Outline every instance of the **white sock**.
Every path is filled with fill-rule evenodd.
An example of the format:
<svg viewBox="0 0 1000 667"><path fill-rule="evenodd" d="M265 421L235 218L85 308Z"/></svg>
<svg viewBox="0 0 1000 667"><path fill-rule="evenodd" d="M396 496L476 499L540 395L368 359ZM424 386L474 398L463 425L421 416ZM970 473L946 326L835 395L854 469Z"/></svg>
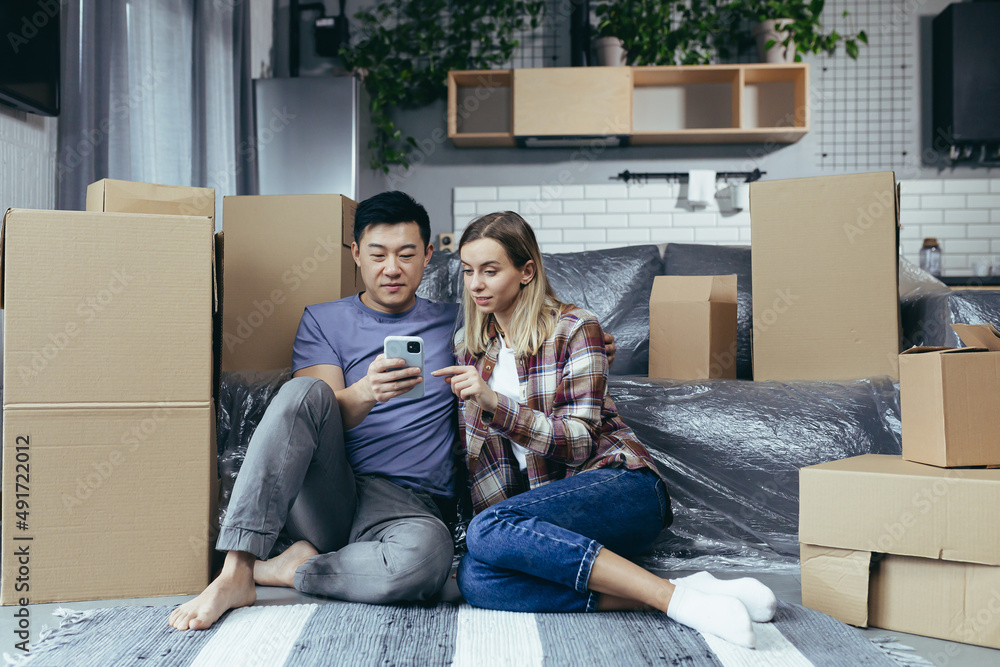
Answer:
<svg viewBox="0 0 1000 667"><path fill-rule="evenodd" d="M676 586L686 586L708 594L723 595L737 598L743 603L749 613L751 620L755 622L767 622L772 620L777 606L777 601L773 592L766 586L757 580L749 577L729 580L722 580L715 578L710 572L704 571L682 578L669 580Z"/></svg>
<svg viewBox="0 0 1000 667"><path fill-rule="evenodd" d="M676 585L667 609L667 617L701 632L712 634L732 643L749 648L754 648L756 641L751 620L745 607L737 598L727 596L707 594L690 587Z"/></svg>

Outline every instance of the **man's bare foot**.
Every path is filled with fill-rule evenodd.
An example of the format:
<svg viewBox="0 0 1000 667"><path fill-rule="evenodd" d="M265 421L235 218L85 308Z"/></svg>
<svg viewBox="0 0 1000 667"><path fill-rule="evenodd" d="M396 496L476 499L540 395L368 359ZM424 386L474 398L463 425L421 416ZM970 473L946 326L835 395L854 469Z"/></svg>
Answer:
<svg viewBox="0 0 1000 667"><path fill-rule="evenodd" d="M265 561L258 561L254 564L253 579L256 584L267 586L293 587L295 570L307 560L319 553L313 545L303 539L291 545L287 550L275 557Z"/></svg>
<svg viewBox="0 0 1000 667"><path fill-rule="evenodd" d="M253 563L256 559L251 553L234 551L227 554L226 561L221 573L199 596L175 609L169 616L168 623L179 630L203 630L209 628L224 613L230 609L252 605L256 600L256 593L253 580Z"/></svg>

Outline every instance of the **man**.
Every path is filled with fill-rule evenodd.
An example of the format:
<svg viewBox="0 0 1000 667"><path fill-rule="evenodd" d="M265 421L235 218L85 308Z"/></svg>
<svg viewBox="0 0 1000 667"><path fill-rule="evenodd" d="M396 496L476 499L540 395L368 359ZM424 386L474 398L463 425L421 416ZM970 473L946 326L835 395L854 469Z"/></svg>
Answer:
<svg viewBox="0 0 1000 667"><path fill-rule="evenodd" d="M454 498L453 449L458 439L454 397L445 381L428 374L421 380L418 368L402 369L404 361L385 359L381 352L387 335L415 335L424 338L424 368L435 369L453 365L452 339L459 304L433 303L415 295L433 251L426 209L402 192L386 192L361 202L356 212L352 252L366 287L363 294L305 308L293 350L293 379L281 387L255 431L234 487L216 549L228 551L221 574L198 597L173 610L168 623L179 629L207 629L227 610L255 602L255 584L293 587L302 592L367 603L425 600L438 593L450 571L454 544L441 512ZM297 541L283 553L266 561L282 526ZM426 384L423 399L395 399L423 380Z"/></svg>

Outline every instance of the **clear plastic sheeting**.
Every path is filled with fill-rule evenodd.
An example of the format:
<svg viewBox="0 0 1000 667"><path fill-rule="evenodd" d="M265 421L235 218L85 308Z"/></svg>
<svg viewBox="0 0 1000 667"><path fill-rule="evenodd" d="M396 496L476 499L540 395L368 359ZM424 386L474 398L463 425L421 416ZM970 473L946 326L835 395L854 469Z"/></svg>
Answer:
<svg viewBox="0 0 1000 667"><path fill-rule="evenodd" d="M953 290L947 289L943 291L918 293L902 299L900 304L903 332L903 350L913 346L937 346L962 347L961 343L950 324L980 324L991 323L1000 326L1000 290Z"/></svg>
<svg viewBox="0 0 1000 667"><path fill-rule="evenodd" d="M900 255L898 265L898 292L901 299L906 299L924 294L935 293L941 293L949 291L949 286Z"/></svg>
<svg viewBox="0 0 1000 667"><path fill-rule="evenodd" d="M623 418L645 444L667 478L674 516L673 525L662 535L654 555L643 560L648 567L676 570L737 566L757 570L786 567L798 556L798 471L801 467L868 453L899 454L901 450L898 386L884 376L844 384L828 382L749 382L737 380L709 380L689 383L635 378L612 378L609 389Z"/></svg>
<svg viewBox="0 0 1000 667"><path fill-rule="evenodd" d="M291 368L278 371L266 372L243 371L222 373L220 399L217 423L218 471L220 477L218 527L224 519L236 478L245 458L248 444L266 409L282 385L291 378Z"/></svg>
<svg viewBox="0 0 1000 667"><path fill-rule="evenodd" d="M663 266L658 249L654 244L587 252L543 254L543 261L548 278L559 299L590 311L597 317L604 330L615 336L617 352L611 372L617 375L648 375L649 315L649 298L654 277L661 274ZM453 253L433 253L417 295L436 301L459 302L463 289L460 259Z"/></svg>
<svg viewBox="0 0 1000 667"><path fill-rule="evenodd" d="M548 278L559 299L589 311L597 317L603 329L615 336L617 352L611 371L614 375L647 375L649 364L649 299L654 277L662 273L662 262L658 248L654 244L575 253L543 254L543 260Z"/></svg>
<svg viewBox="0 0 1000 667"><path fill-rule="evenodd" d="M652 553L639 560L649 568L675 571L711 568L771 572L797 564L798 471L799 467L866 453L897 454L901 452L898 389L887 376L845 384L821 382L784 383L719 380L686 383L632 377L612 379L609 388L623 417L651 453L668 480L674 520ZM223 373L218 428L220 486L219 523L223 520L247 446L268 404L291 373L287 370L270 373ZM464 552L465 527L471 515L467 496L460 504L453 532L458 554ZM272 553L278 553L292 543L288 536L281 536Z"/></svg>
<svg viewBox="0 0 1000 667"><path fill-rule="evenodd" d="M664 257L664 275L684 276L691 275L737 275L737 379L752 379L752 360L751 339L753 323L752 316L752 274L751 251L748 246L725 246L671 243L666 245Z"/></svg>
<svg viewBox="0 0 1000 667"><path fill-rule="evenodd" d="M417 296L437 302L457 303L462 293L463 284L460 259L456 253L435 250L427 267L425 268L422 281L417 290Z"/></svg>

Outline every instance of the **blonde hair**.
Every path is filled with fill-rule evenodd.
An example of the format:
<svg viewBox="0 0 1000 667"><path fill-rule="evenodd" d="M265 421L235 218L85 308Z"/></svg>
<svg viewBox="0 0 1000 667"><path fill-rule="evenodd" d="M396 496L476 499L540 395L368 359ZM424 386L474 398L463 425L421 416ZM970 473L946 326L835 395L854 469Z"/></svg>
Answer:
<svg viewBox="0 0 1000 667"><path fill-rule="evenodd" d="M505 211L483 215L472 222L465 230L459 242L459 252L468 243L486 238L493 239L501 245L516 268L521 269L530 261L534 262L535 274L531 281L522 287L514 308L508 331L504 332L505 339L518 357L524 358L536 355L544 341L553 334L558 317L565 306L556 296L547 278L536 238L530 225L515 212ZM488 331L493 315L485 315L478 310L471 294L465 290L463 298L465 329L464 337L457 343L457 354L484 355L490 341Z"/></svg>

